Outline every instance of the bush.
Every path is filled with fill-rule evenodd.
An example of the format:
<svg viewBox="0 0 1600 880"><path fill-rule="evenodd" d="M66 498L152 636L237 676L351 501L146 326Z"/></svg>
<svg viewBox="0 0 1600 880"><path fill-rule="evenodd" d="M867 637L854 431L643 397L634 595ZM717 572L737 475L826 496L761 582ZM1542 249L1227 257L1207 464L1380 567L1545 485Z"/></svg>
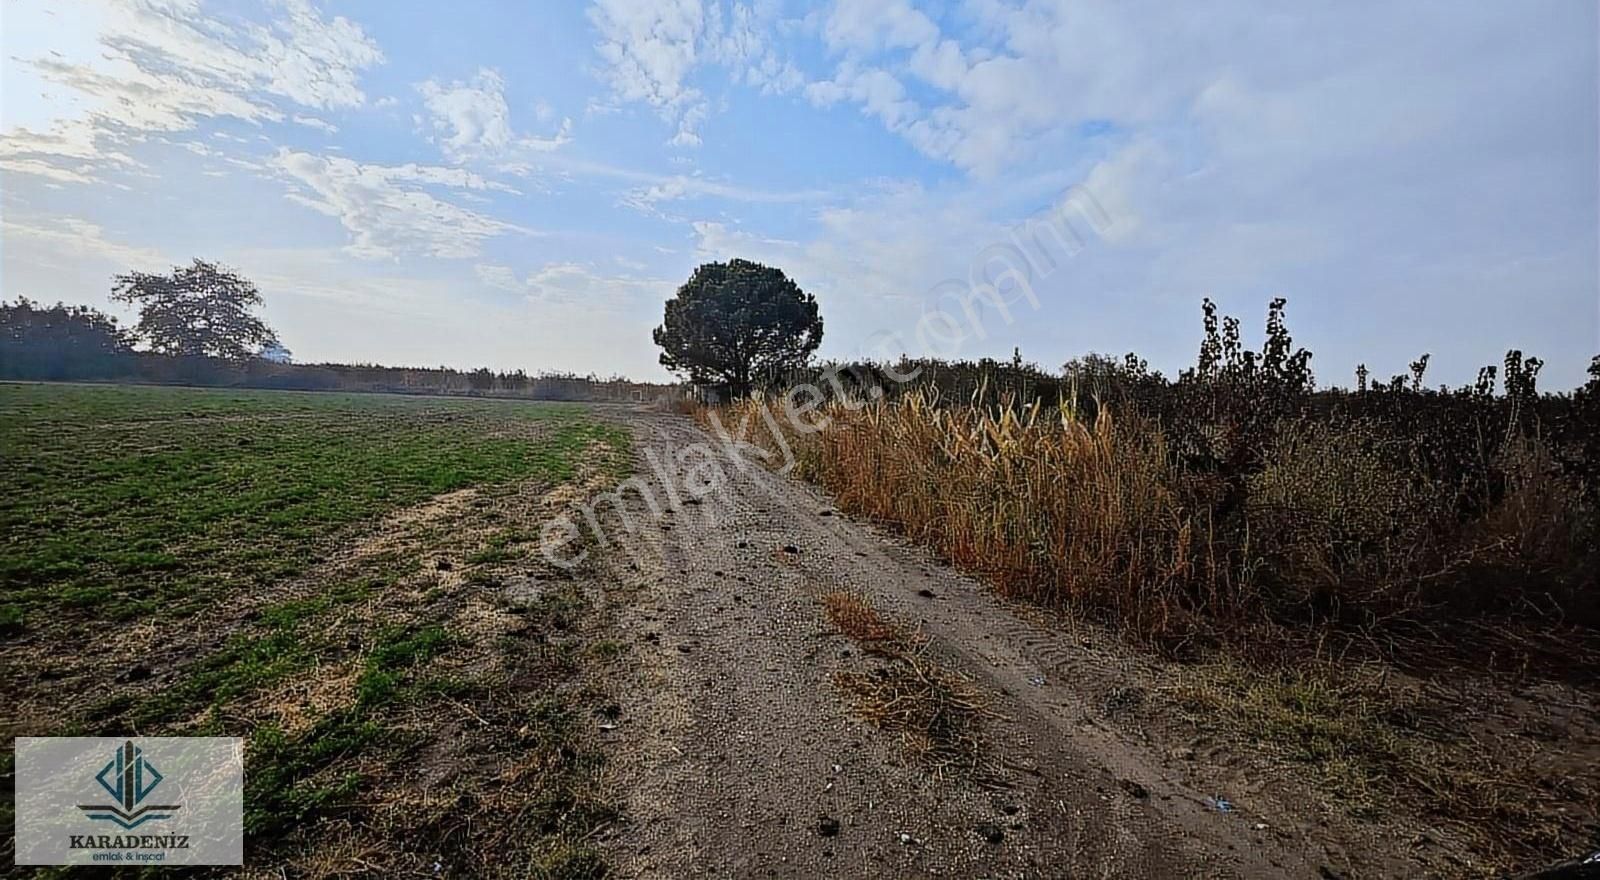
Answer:
<svg viewBox="0 0 1600 880"><path fill-rule="evenodd" d="M1475 644L1443 635L1461 626L1477 640L1500 639L1517 657L1565 663L1560 646L1594 645L1599 627L1596 437L1600 430L1600 358L1591 383L1573 395L1538 394L1538 361L1512 351L1506 358L1506 394L1495 395L1493 367L1467 389L1425 390L1426 355L1390 383L1361 381L1365 391L1313 390L1308 352L1292 348L1280 299L1271 305L1263 351L1244 351L1234 319L1221 319L1208 302L1198 366L1170 382L1135 359L1088 358L1068 363L1065 378L1044 382L1030 364L923 364L916 383L875 384L907 366L859 364L796 374L830 393L816 432L782 428L803 474L832 492L842 508L901 529L958 565L987 576L1007 595L1107 616L1141 638L1176 646L1208 638L1255 644L1316 644L1333 634L1353 645ZM735 404L735 423L758 407L772 407L772 418L749 423L787 425L782 405L758 399ZM1011 388L1047 392L1019 399Z"/></svg>

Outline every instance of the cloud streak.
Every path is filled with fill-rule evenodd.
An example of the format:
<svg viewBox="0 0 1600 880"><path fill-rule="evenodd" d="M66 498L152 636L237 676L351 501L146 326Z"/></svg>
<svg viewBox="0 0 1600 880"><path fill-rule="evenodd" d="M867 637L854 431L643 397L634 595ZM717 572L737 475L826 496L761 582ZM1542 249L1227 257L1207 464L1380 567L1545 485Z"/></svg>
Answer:
<svg viewBox="0 0 1600 880"><path fill-rule="evenodd" d="M462 169L414 165L389 166L360 163L345 157L312 155L283 148L270 161L269 166L292 184L289 200L338 220L352 237L346 251L363 259L393 259L419 256L461 260L479 255L484 242L507 233L534 234L530 229L479 213L436 197L426 187L466 190L516 192Z"/></svg>
<svg viewBox="0 0 1600 880"><path fill-rule="evenodd" d="M100 179L106 171L136 165L128 154L145 132L187 131L205 118L228 117L256 124L284 121L288 105L329 111L362 105L365 97L357 82L362 71L384 61L383 52L361 27L342 17L325 18L306 0L281 0L278 17L262 24L225 25L206 15L199 0L106 0L95 38L96 55L71 59L42 54L22 62L63 95L52 104L61 110L45 132L10 126L0 136L0 155L12 170L62 178L64 168L76 180Z"/></svg>

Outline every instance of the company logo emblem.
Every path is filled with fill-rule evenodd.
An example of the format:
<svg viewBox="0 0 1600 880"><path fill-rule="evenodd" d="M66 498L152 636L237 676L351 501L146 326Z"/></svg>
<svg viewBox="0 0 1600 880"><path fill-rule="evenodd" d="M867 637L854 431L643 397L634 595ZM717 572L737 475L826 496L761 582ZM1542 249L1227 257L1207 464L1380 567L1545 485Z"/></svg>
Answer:
<svg viewBox="0 0 1600 880"><path fill-rule="evenodd" d="M175 804L143 804L164 778L131 741L126 742L94 777L99 784L116 802L109 805L77 805L93 820L111 821L125 829L132 829L148 821L171 818L171 814L181 807Z"/></svg>

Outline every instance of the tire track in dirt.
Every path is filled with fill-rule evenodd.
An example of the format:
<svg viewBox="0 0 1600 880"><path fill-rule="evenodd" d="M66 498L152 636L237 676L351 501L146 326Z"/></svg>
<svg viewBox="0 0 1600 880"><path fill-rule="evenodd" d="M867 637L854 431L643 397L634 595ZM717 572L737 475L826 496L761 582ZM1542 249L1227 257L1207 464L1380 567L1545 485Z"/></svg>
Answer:
<svg viewBox="0 0 1600 880"><path fill-rule="evenodd" d="M1345 865L1344 856L1282 826L1259 830L1249 814L1216 812L1186 773L1172 770L1157 747L1097 720L1103 694L1123 680L1137 657L1032 621L971 579L938 565L919 550L831 512L815 489L751 465L742 471L723 460L728 485L654 519L635 493L628 497L635 528L608 553L623 636L635 646L625 680L614 682L625 721L607 734L612 780L626 803L627 822L606 836L613 861L625 876L1318 876L1321 864ZM922 630L938 663L970 677L1003 720L987 720L987 751L1010 768L1000 789L960 775L931 774L905 756L896 737L859 721L833 681L840 672L868 670L875 663L825 621L816 599L840 588L866 596L888 619ZM709 439L685 417L632 409L625 417L654 463L672 462L675 452ZM640 471L659 499L668 497L651 465ZM977 830L991 826L1003 832L997 843ZM683 474L670 475L682 497Z"/></svg>

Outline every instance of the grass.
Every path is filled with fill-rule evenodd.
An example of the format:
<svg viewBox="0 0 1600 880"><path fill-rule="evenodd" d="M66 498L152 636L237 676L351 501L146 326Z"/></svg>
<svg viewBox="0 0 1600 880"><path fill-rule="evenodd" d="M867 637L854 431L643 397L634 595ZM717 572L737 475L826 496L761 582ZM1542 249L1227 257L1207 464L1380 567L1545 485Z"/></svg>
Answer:
<svg viewBox="0 0 1600 880"><path fill-rule="evenodd" d="M1426 698L1415 685L1395 684L1379 667L1360 672L1330 664L1306 664L1296 668L1254 668L1235 662L1211 662L1183 669L1171 691L1179 711L1198 727L1226 730L1250 743L1254 752L1272 755L1315 775L1316 789L1329 807L1372 821L1400 809L1454 825L1497 863L1537 862L1547 852L1562 852L1564 839L1584 834L1583 821L1569 808L1569 803L1595 803L1594 781L1539 765L1540 748L1523 736L1488 743L1459 719L1459 708L1447 700Z"/></svg>
<svg viewBox="0 0 1600 880"><path fill-rule="evenodd" d="M605 871L588 837L614 815L597 784L599 764L575 721L610 699L577 684L587 665L615 656L618 647L583 594L584 572L541 573L536 547L546 497L596 490L623 476L631 465L628 434L579 405L347 395L152 388L0 385L0 452L11 467L0 473L0 658L17 734L114 733L245 736L247 863L285 865L291 875L332 876L353 870L346 854L405 838L387 857L435 860L471 875L524 872L597 877ZM546 577L554 585L537 599L510 607L501 585L510 577ZM418 783L417 761L424 757L436 784ZM119 681L110 698L90 682ZM97 651L82 650L87 633L97 634ZM452 817L468 817L465 835Z"/></svg>
<svg viewBox="0 0 1600 880"><path fill-rule="evenodd" d="M537 478L555 483L572 479L583 448L599 440L620 444L618 430L584 417L582 406L399 398L379 396L154 388L0 385L0 527L9 538L0 548L0 621L14 627L65 608L78 617L117 620L195 613L216 590L248 588L295 576L311 566L332 531L459 488Z"/></svg>
<svg viewBox="0 0 1600 880"><path fill-rule="evenodd" d="M356 703L318 722L311 730L293 738L274 726L259 727L251 736L247 753L251 760L251 774L247 783L245 833L258 839L268 838L301 821L320 807L336 804L356 790L361 778L352 772L335 773L331 779L321 778L326 768L367 748L389 733L374 717L402 695L402 684L421 665L443 650L451 638L440 626L429 626L418 629L389 628L377 636L355 689Z"/></svg>

